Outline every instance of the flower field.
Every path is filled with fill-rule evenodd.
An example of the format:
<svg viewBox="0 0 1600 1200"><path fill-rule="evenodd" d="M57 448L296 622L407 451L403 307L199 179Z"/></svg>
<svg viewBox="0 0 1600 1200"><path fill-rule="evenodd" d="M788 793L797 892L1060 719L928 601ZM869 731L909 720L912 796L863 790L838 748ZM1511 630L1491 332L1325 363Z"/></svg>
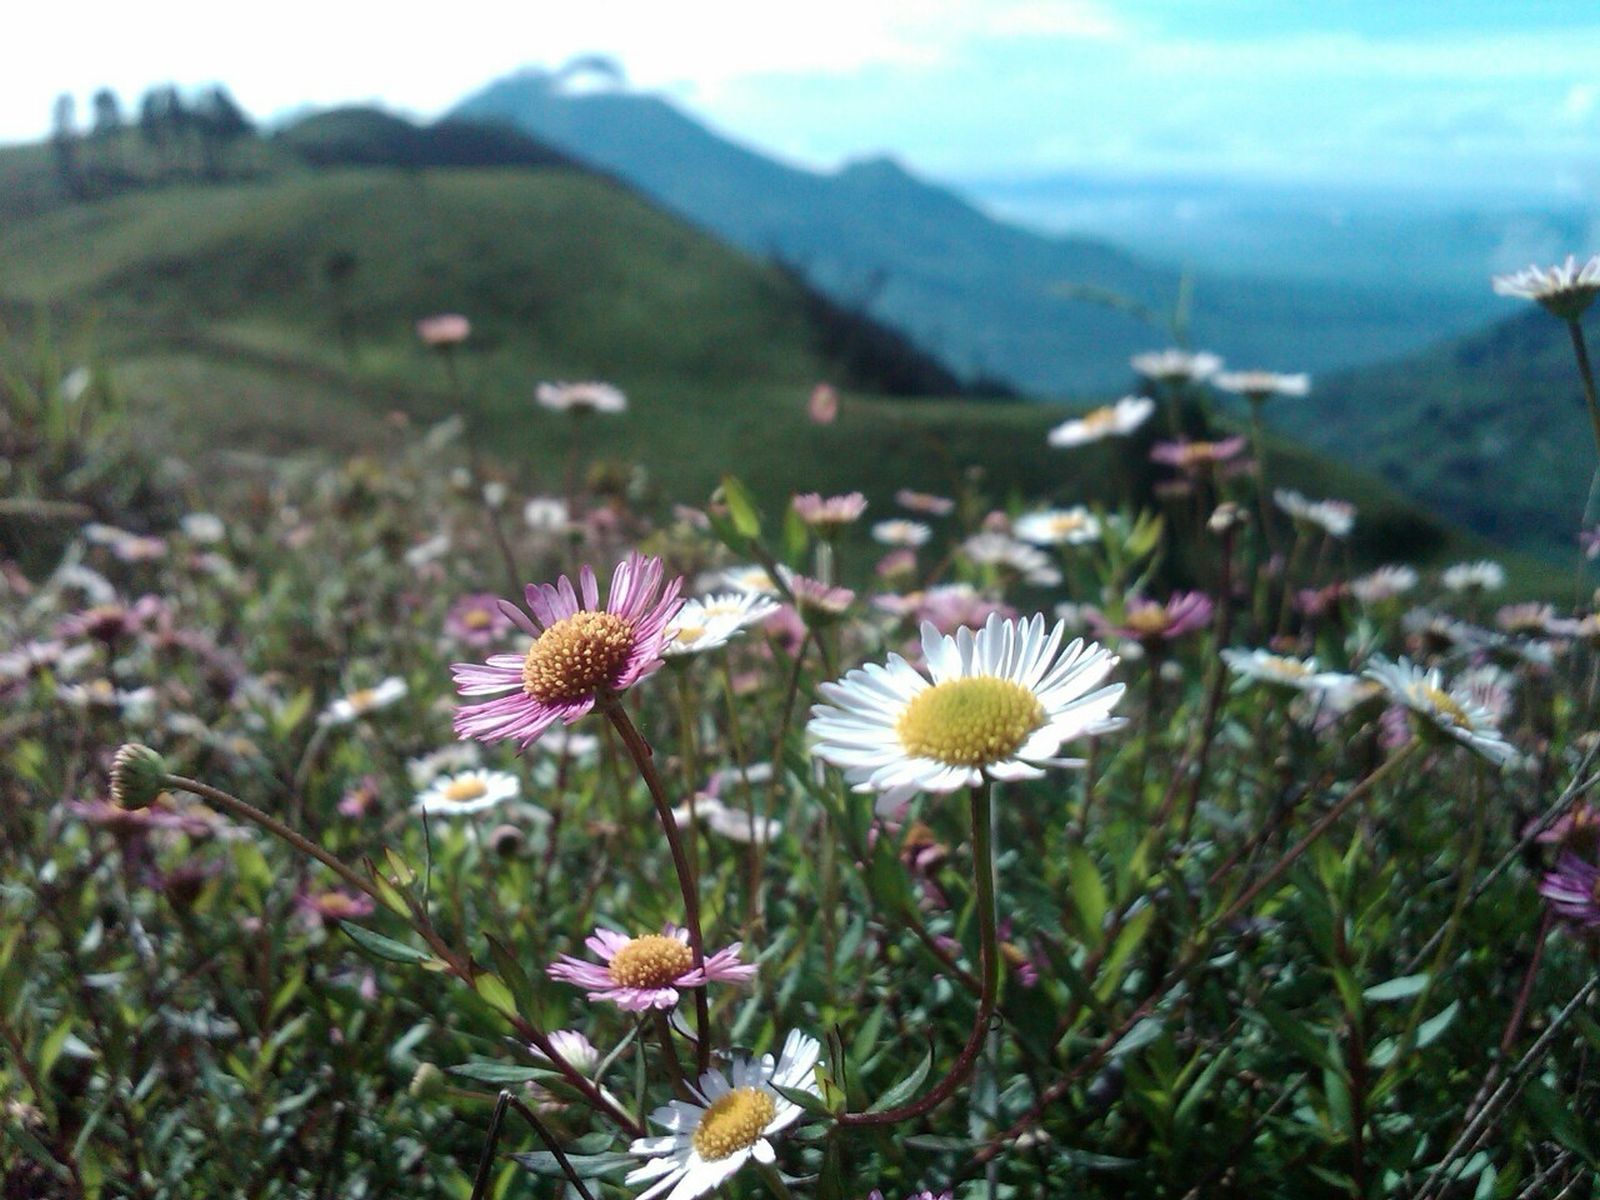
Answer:
<svg viewBox="0 0 1600 1200"><path fill-rule="evenodd" d="M1500 565L1359 561L1357 506L1282 484L1267 429L1311 384L1174 349L1134 360L1144 391L1052 429L1063 488L1019 495L1002 473L897 478L892 458L859 491L763 501L733 460L715 494L654 497L601 450L633 416L624 390L603 383L529 383L528 414L570 432L535 491L494 466L459 384L471 322L445 313L416 326L462 411L432 427L397 426L367 455L282 457L211 479L171 472L140 440L107 375L9 345L3 375L0 619L0 1197L696 1197L1528 1197L1588 1195L1599 1162L1595 930L1600 928L1599 622L1590 593L1511 603ZM1600 439L1581 326L1600 264L1502 280L1570 326ZM792 401L807 422L849 433L852 407L825 385ZM1069 478L1087 453L1119 465L1104 496L1079 504Z"/></svg>

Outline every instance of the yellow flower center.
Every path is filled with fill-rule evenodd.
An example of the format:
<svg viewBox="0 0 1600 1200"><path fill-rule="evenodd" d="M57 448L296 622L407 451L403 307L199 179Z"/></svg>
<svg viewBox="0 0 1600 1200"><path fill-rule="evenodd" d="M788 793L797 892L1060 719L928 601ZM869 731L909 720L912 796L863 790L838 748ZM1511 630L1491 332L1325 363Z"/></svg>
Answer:
<svg viewBox="0 0 1600 1200"><path fill-rule="evenodd" d="M693 966L691 949L677 938L658 935L646 935L631 940L616 953L607 968L611 978L619 987L658 988L669 986Z"/></svg>
<svg viewBox="0 0 1600 1200"><path fill-rule="evenodd" d="M1313 674L1306 664L1291 658L1276 656L1266 656L1261 659L1261 665L1268 671L1284 677L1295 678L1305 678Z"/></svg>
<svg viewBox="0 0 1600 1200"><path fill-rule="evenodd" d="M348 695L346 699L351 709L357 713L363 713L368 711L376 705L376 694L374 689L361 689Z"/></svg>
<svg viewBox="0 0 1600 1200"><path fill-rule="evenodd" d="M1414 695L1421 701L1436 711L1437 715L1444 718L1451 724L1459 728L1468 728L1471 724L1470 717L1462 705L1453 697L1439 688L1424 683L1417 685Z"/></svg>
<svg viewBox="0 0 1600 1200"><path fill-rule="evenodd" d="M473 630L485 629L491 626L494 619L486 609L472 609L464 614L462 620L466 627Z"/></svg>
<svg viewBox="0 0 1600 1200"><path fill-rule="evenodd" d="M1162 634L1168 628L1169 620L1165 606L1157 604L1139 608L1128 612L1125 618L1125 626L1140 636L1154 636Z"/></svg>
<svg viewBox="0 0 1600 1200"><path fill-rule="evenodd" d="M537 700L551 704L576 700L609 683L625 665L634 644L632 623L610 612L582 611L560 620L543 631L527 652L522 672L524 692Z"/></svg>
<svg viewBox="0 0 1600 1200"><path fill-rule="evenodd" d="M896 732L907 753L952 765L974 767L987 765L1007 759L1044 722L1045 712L1037 698L1025 687L1005 679L980 676L946 681L918 694L897 721Z"/></svg>
<svg viewBox="0 0 1600 1200"><path fill-rule="evenodd" d="M735 1089L721 1096L706 1109L692 1136L693 1147L704 1162L716 1162L754 1146L776 1114L776 1104L769 1094L758 1088L745 1087Z"/></svg>
<svg viewBox="0 0 1600 1200"><path fill-rule="evenodd" d="M477 799L487 794L488 788L482 781L476 778L464 778L453 781L445 789L445 795L448 800L455 802L463 802Z"/></svg>
<svg viewBox="0 0 1600 1200"><path fill-rule="evenodd" d="M683 646L691 645L699 641L706 633L706 627L702 625L684 625L677 628L675 640L678 645Z"/></svg>
<svg viewBox="0 0 1600 1200"><path fill-rule="evenodd" d="M1092 432L1096 432L1114 425L1116 421L1116 413L1113 407L1105 406L1093 410L1083 415L1080 420L1085 429Z"/></svg>

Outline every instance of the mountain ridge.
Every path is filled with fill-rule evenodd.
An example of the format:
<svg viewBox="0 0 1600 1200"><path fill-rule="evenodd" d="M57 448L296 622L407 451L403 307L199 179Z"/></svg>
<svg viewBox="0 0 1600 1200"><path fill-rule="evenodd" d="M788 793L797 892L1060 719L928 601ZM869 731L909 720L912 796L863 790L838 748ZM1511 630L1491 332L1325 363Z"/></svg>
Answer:
<svg viewBox="0 0 1600 1200"><path fill-rule="evenodd" d="M1186 281L1183 273L1095 239L1049 236L997 220L949 188L929 182L883 154L868 155L827 173L789 165L709 128L661 96L617 90L568 94L557 76L527 69L486 86L453 109L453 115L509 122L576 157L623 177L667 207L752 253L784 259L834 297L895 324L967 376L998 375L1039 396L1103 393L1126 385L1128 356L1170 340L1166 322L1138 315L1170 313L1192 282L1195 298L1191 336L1242 365L1314 371L1397 356L1429 340L1417 330L1417 298L1390 288L1308 285L1212 275Z"/></svg>

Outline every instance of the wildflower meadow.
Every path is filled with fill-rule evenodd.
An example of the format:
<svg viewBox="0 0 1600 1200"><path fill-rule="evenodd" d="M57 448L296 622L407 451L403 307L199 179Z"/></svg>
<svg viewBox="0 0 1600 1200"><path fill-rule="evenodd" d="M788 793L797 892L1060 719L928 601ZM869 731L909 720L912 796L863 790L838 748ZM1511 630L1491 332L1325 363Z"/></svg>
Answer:
<svg viewBox="0 0 1600 1200"><path fill-rule="evenodd" d="M1352 547L1364 513L1343 498L1307 494L1273 453L1274 414L1312 392L1306 375L1231 370L1214 354L1172 348L1136 357L1137 394L1061 421L1046 439L1063 487L1021 492L1003 468L910 475L886 455L852 493L776 495L730 460L714 495L653 495L606 450L633 415L625 389L596 381L527 381L522 418L563 450L507 465L471 424L472 313L419 319L416 366L448 381L459 411L356 456L292 455L214 477L172 471L119 401L115 374L18 338L5 342L0 675L0 1197L624 1198L1407 1197L1417 1199L1591 1196L1599 1163L1600 931L1600 621L1585 570L1597 513L1570 514L1575 589L1533 596L1497 562L1364 561ZM1582 323L1600 287L1600 259L1496 280L1567 326L1600 453L1600 420ZM791 398L802 422L850 431L852 397L826 384ZM1092 462L1109 484L1088 504L1066 485Z"/></svg>

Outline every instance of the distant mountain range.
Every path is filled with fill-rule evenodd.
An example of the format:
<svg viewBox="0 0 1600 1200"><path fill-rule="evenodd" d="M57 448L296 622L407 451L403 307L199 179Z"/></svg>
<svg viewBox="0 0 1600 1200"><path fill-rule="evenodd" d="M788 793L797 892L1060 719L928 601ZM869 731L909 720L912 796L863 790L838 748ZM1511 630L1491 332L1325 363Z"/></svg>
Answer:
<svg viewBox="0 0 1600 1200"><path fill-rule="evenodd" d="M1163 319L1176 307L1182 286L1179 273L1092 238L1044 235L991 217L953 192L918 178L889 158L868 158L827 174L798 169L720 136L661 97L615 90L569 93L549 74L530 70L493 83L458 106L454 116L506 121L568 154L614 173L671 209L741 248L786 261L835 298L895 324L967 378L996 376L1042 396L1106 391L1129 386L1128 355L1167 342L1171 334L1134 314L1141 307ZM1242 272L1206 274L1193 282L1193 336L1238 364L1318 371L1397 356L1471 324L1482 310L1391 279L1382 284L1273 281Z"/></svg>
<svg viewBox="0 0 1600 1200"><path fill-rule="evenodd" d="M1438 338L1505 316L1505 304L1491 293L1490 277L1591 246L1600 230L1600 197L1575 187L1567 191L1516 180L1483 180L1477 189L1429 191L1177 175L1128 177L1075 172L965 176L953 182L988 210L1036 228L1102 238L1159 261L1185 264L1204 272L1236 273L1243 268L1262 277L1396 289L1430 301L1429 328Z"/></svg>

